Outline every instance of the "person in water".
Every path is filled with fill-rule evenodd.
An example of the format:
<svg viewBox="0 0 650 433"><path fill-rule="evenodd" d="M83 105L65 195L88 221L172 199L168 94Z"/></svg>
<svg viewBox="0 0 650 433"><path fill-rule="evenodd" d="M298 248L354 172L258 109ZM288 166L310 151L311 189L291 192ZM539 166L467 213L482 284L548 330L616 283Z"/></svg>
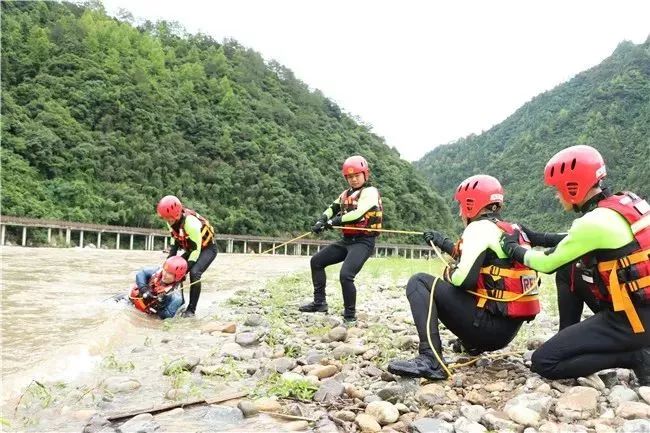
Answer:
<svg viewBox="0 0 650 433"><path fill-rule="evenodd" d="M180 286L185 277L188 268L186 260L180 256L174 256L167 259L164 263L162 267L149 267L141 269L136 275L135 283L131 291L130 298L136 308L148 314L154 314L163 319L169 318L173 317L184 302Z"/></svg>

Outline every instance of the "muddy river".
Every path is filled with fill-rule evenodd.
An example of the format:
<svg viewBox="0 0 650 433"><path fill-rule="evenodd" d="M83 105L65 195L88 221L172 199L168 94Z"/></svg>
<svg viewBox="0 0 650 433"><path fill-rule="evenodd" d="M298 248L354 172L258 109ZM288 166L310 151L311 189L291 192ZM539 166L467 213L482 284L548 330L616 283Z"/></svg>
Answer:
<svg viewBox="0 0 650 433"><path fill-rule="evenodd" d="M0 252L2 293L1 323L2 371L2 405L13 399L34 379L45 382L82 380L90 383L99 363L108 353L143 339L143 334L148 334L155 338L161 334L162 321L135 314L131 307L107 301L114 294L127 291L139 268L163 263L166 255L161 252L116 250L2 247ZM309 257L282 256L230 255L220 253L203 277L204 283L197 311L198 319L216 313L225 300L235 291L242 288L253 290L271 279L289 273L309 269Z"/></svg>

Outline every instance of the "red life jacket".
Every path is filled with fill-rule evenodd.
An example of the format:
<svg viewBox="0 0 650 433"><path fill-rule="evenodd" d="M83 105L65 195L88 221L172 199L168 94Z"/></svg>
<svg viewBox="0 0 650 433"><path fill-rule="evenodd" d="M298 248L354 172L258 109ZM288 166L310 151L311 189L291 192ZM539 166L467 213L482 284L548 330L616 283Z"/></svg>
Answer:
<svg viewBox="0 0 650 433"><path fill-rule="evenodd" d="M169 284L162 283L162 270L158 270L151 278L148 283L153 296L146 298L142 298L139 292L139 289L135 283L133 284L130 295L130 299L135 307L137 309L148 314L156 314L160 306L157 295L164 293L172 289L175 283Z"/></svg>
<svg viewBox="0 0 650 433"><path fill-rule="evenodd" d="M477 306L509 318L531 320L540 312L540 304L537 289L539 285L539 281L537 272L516 261L509 259L494 258L487 261L480 270L476 292L471 292L477 294ZM511 234L515 228L512 224L502 221L494 221L498 227L506 233ZM519 239L519 244L528 248L531 244L523 232ZM501 301L489 300L481 295L499 299Z"/></svg>
<svg viewBox="0 0 650 433"><path fill-rule="evenodd" d="M360 228L368 228L381 229L383 218L383 207L381 197L379 195L378 205L372 208L368 211L357 221L353 223L343 223L344 228L346 226ZM355 191L351 189L346 190L340 195L339 199L342 215L356 210L358 206L358 200L364 188L363 187ZM342 229L343 236L378 236L380 232L357 230L348 230Z"/></svg>
<svg viewBox="0 0 650 433"><path fill-rule="evenodd" d="M202 248L207 246L213 242L214 236L214 230L209 221L193 210L187 208L183 208L183 213L180 221L170 228L171 235L176 240L178 247L186 251L190 250L189 237L184 229L185 218L189 215L195 216L202 223L201 232L201 244ZM173 227L178 226L178 231Z"/></svg>
<svg viewBox="0 0 650 433"><path fill-rule="evenodd" d="M634 307L632 300L642 303L650 303L650 204L630 191L612 195L600 201L598 207L610 209L618 213L629 223L634 239L631 243L615 250L602 250L589 255L580 260L588 270L594 263L598 272L593 274L598 276L590 286L593 295L598 299L612 304L614 311L624 311L635 333L640 333L645 331Z"/></svg>

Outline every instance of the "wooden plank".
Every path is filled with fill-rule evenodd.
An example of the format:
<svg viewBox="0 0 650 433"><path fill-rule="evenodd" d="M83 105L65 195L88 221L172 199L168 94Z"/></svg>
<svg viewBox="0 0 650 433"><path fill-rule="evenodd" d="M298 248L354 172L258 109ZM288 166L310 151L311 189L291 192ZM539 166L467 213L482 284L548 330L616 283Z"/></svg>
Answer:
<svg viewBox="0 0 650 433"><path fill-rule="evenodd" d="M118 413L107 414L106 418L110 421L115 421L122 420L133 417L140 414L147 413L153 414L162 412L181 407L203 404L207 404L207 405L220 403L231 400L242 398L247 396L249 392L232 392L228 393L220 394L215 397L208 399L199 399L163 404L156 406L150 406Z"/></svg>

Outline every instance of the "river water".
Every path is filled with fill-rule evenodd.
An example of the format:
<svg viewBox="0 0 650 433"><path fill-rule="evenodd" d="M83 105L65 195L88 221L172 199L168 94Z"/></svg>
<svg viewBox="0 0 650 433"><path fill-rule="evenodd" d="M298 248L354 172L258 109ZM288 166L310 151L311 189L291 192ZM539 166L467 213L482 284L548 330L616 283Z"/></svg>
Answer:
<svg viewBox="0 0 650 433"><path fill-rule="evenodd" d="M33 379L45 382L74 380L84 376L91 376L102 358L116 348L142 341L143 332L155 335L160 332L162 321L134 313L131 307L106 301L115 293L125 293L134 280L135 274L140 267L161 264L167 256L161 252L116 250L5 247L0 248L2 307L0 311L2 360L2 399L3 403L17 396ZM213 314L227 297L237 289L244 288L253 290L270 279L289 273L309 269L308 257L281 256L231 255L220 253L203 277L204 282L197 312L198 318Z"/></svg>

